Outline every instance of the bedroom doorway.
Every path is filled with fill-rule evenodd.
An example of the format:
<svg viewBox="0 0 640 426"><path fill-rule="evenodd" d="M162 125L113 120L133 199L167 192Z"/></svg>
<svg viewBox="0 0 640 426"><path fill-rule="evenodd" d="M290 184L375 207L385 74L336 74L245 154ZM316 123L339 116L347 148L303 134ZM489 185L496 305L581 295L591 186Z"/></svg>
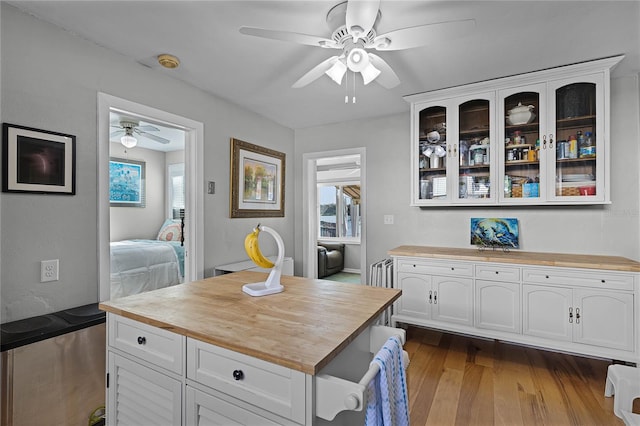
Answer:
<svg viewBox="0 0 640 426"><path fill-rule="evenodd" d="M100 93L98 99L98 200L99 301L110 298L203 278L203 243L200 230L203 226L202 197L202 155L203 127L202 123L129 101ZM139 257L141 262L151 262L144 252L153 253L153 274L148 274L142 281L136 278L133 254ZM112 267L116 269L113 280Z"/></svg>

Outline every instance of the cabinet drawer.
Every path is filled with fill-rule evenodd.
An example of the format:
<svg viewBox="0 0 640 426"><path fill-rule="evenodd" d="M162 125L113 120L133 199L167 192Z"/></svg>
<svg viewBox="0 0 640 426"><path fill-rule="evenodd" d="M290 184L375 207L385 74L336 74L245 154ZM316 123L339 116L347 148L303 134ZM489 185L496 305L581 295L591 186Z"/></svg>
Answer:
<svg viewBox="0 0 640 426"><path fill-rule="evenodd" d="M473 275L473 265L469 263L450 261L430 261L419 259L400 259L398 262L398 272L408 272L433 275L450 275L472 277Z"/></svg>
<svg viewBox="0 0 640 426"><path fill-rule="evenodd" d="M630 291L634 288L632 275L618 274L600 271L587 272L583 271L571 271L559 269L528 269L523 269L523 281L531 283L551 284L566 285L582 287L592 287L606 289L626 290Z"/></svg>
<svg viewBox="0 0 640 426"><path fill-rule="evenodd" d="M496 281L515 282L519 282L520 278L520 268L514 267L490 265L475 265L475 278Z"/></svg>
<svg viewBox="0 0 640 426"><path fill-rule="evenodd" d="M301 372L189 338L187 342L187 378L248 403L299 423L305 423L305 374Z"/></svg>
<svg viewBox="0 0 640 426"><path fill-rule="evenodd" d="M115 348L181 375L183 370L184 336L126 318L112 314L108 314L109 330L109 346Z"/></svg>

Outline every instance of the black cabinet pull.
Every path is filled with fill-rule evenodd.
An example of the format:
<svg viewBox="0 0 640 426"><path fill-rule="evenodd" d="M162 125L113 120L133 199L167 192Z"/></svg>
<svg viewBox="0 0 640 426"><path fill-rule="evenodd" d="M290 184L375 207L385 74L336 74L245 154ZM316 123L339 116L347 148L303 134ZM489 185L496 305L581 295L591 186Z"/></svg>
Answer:
<svg viewBox="0 0 640 426"><path fill-rule="evenodd" d="M499 271L495 271L496 276L498 273L499 275Z"/></svg>
<svg viewBox="0 0 640 426"><path fill-rule="evenodd" d="M242 370L234 370L233 373L233 378L237 381L241 380L244 378L244 374Z"/></svg>
<svg viewBox="0 0 640 426"><path fill-rule="evenodd" d="M137 339L138 344L141 345L145 345L146 343L146 338L143 336L139 336Z"/></svg>

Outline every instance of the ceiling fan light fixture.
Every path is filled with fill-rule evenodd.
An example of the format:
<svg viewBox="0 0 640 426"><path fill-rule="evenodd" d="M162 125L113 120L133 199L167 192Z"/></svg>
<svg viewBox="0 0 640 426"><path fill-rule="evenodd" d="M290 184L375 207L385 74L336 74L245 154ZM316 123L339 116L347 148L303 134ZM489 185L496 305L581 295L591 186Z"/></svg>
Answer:
<svg viewBox="0 0 640 426"><path fill-rule="evenodd" d="M377 78L381 73L381 71L374 66L370 61L367 66L361 71L362 78L363 78L364 85L366 85Z"/></svg>
<svg viewBox="0 0 640 426"><path fill-rule="evenodd" d="M360 72L366 68L370 63L368 55L366 51L363 48L358 47L351 49L347 57L347 65L350 70L354 72Z"/></svg>
<svg viewBox="0 0 640 426"><path fill-rule="evenodd" d="M120 140L123 146L127 148L132 148L136 146L137 144L137 139L131 135L125 134L126 135L122 136Z"/></svg>
<svg viewBox="0 0 640 426"><path fill-rule="evenodd" d="M342 80L347 70L347 66L339 59L332 67L324 73L331 78L335 82L339 85L341 85Z"/></svg>

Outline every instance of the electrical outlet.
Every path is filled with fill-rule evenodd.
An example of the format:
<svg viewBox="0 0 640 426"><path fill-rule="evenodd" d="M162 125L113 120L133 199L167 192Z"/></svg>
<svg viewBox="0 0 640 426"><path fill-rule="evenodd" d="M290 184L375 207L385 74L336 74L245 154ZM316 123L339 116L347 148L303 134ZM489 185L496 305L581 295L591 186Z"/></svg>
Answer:
<svg viewBox="0 0 640 426"><path fill-rule="evenodd" d="M207 189L208 194L215 194L215 182L213 181L208 181L208 191Z"/></svg>
<svg viewBox="0 0 640 426"><path fill-rule="evenodd" d="M394 224L394 215L384 215L384 224L386 225L390 225Z"/></svg>
<svg viewBox="0 0 640 426"><path fill-rule="evenodd" d="M54 260L49 260L41 261L41 282L59 281L59 259Z"/></svg>

